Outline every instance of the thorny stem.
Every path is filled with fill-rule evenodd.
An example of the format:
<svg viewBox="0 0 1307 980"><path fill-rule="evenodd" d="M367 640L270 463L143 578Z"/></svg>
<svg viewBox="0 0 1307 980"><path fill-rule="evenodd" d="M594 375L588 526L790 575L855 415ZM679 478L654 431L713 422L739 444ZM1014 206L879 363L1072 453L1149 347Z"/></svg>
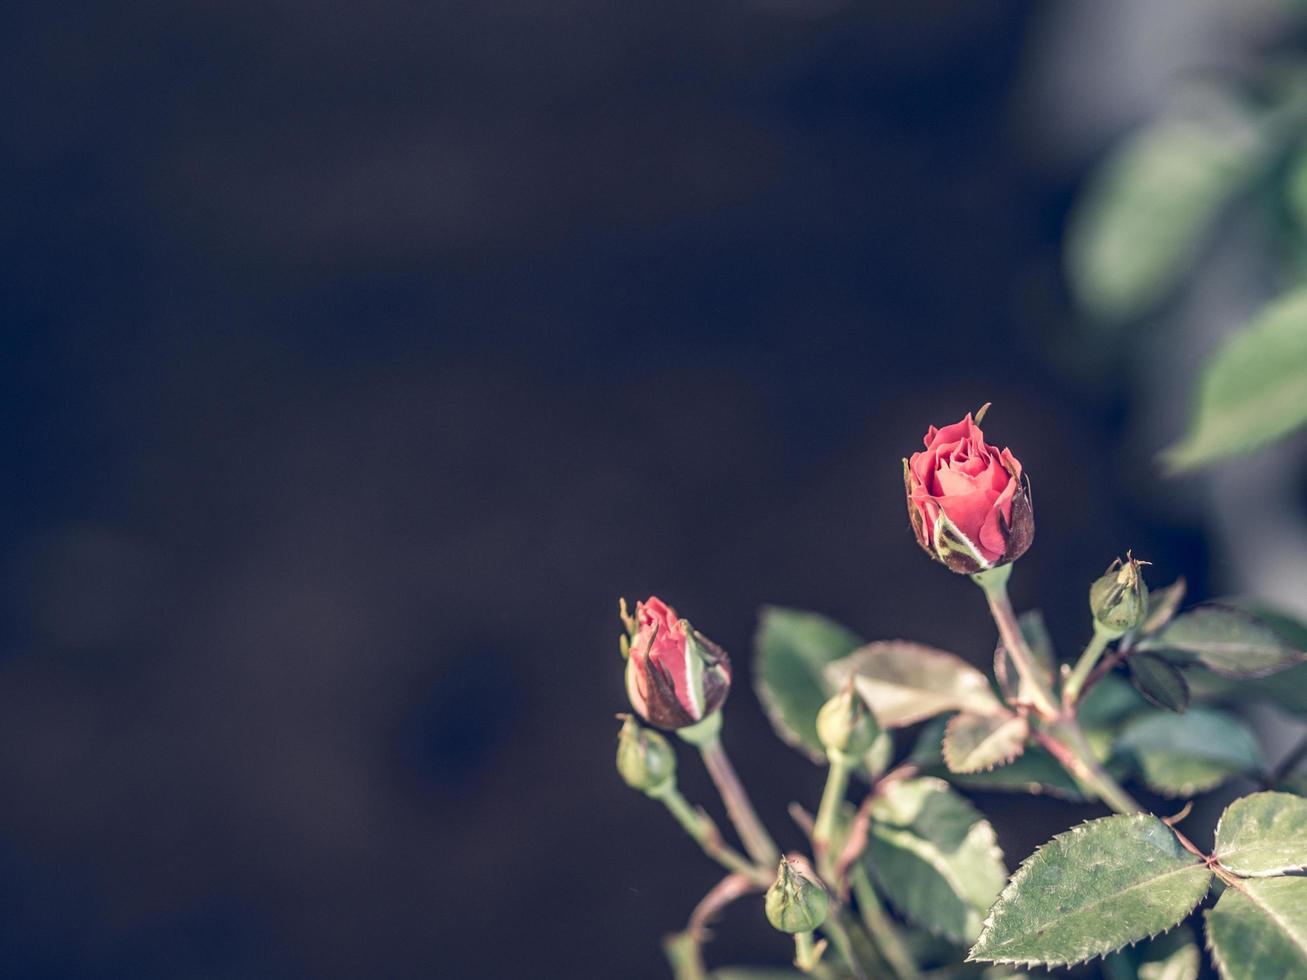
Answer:
<svg viewBox="0 0 1307 980"><path fill-rule="evenodd" d="M695 743L699 748L705 765L722 798L728 813L747 852L756 864L762 867L773 868L780 862L780 852L759 818L723 747L718 733L714 731Z"/></svg>
<svg viewBox="0 0 1307 980"><path fill-rule="evenodd" d="M705 853L728 870L746 877L765 888L770 884L770 877L768 873L745 858L723 840L715 824L705 812L692 806L675 786L670 786L652 795L663 803L672 815L691 837L698 842Z"/></svg>
<svg viewBox="0 0 1307 980"><path fill-rule="evenodd" d="M983 590L1003 642L1022 680L1032 694L1034 706L1039 715L1049 719L1057 718L1060 712L1052 691L1042 673L1036 669L1032 655L1021 631L1007 592L1007 582L1011 572L1011 564L974 574L972 578Z"/></svg>
<svg viewBox="0 0 1307 980"><path fill-rule="evenodd" d="M916 980L918 973L914 959L906 947L895 923L888 917L872 885L866 869L861 863L856 863L850 871L850 881L862 920L867 932L899 980Z"/></svg>
<svg viewBox="0 0 1307 980"><path fill-rule="evenodd" d="M1059 707L1046 680L1034 667L1032 655L1021 632L1006 590L1011 566L1006 565L971 576L984 591L1001 637L1022 679L1032 692L1035 709L1048 724L1050 731L1036 731L1036 738L1075 778L1117 812L1127 814L1144 810L1099 764L1075 717L1074 705L1067 711Z"/></svg>
<svg viewBox="0 0 1307 980"><path fill-rule="evenodd" d="M1081 692L1108 644L1118 637L1119 633L1106 629L1095 623L1093 636L1062 687L1062 702L1065 710L1070 710L1077 704Z"/></svg>

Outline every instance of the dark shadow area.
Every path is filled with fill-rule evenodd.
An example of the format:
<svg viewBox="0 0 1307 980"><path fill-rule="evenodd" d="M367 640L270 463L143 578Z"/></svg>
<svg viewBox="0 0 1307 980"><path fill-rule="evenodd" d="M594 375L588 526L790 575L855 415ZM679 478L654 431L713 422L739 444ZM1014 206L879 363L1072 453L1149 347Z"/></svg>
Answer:
<svg viewBox="0 0 1307 980"><path fill-rule="evenodd" d="M1159 479L1115 450L1125 417L1123 392L1058 370L1047 353L1075 328L1057 275L1060 228L1079 174L1035 166L1015 116L1014 92L1039 9L1030 3L815 3L284 3L35 5L3 15L0 214L5 580L0 656L0 955L6 975L34 978L664 978L658 937L677 927L718 874L663 813L621 784L613 768L617 712L624 709L616 598L661 594L736 657L725 742L782 845L800 844L785 804L817 801L822 773L775 739L751 692L748 649L761 603L820 609L870 637L910 636L984 662L995 640L977 589L919 554L904 516L900 463L926 430L991 400L990 438L1017 451L1034 481L1038 536L1012 583L1018 604L1044 606L1065 657L1088 637L1084 587L1126 545L1205 595L1205 548L1197 529L1140 504L1139 484ZM1091 810L1049 801L1017 822L1019 800L980 795L1011 862ZM722 921L713 959L785 962L786 943L743 905ZM708 781L684 755L682 784L690 799L711 802Z"/></svg>

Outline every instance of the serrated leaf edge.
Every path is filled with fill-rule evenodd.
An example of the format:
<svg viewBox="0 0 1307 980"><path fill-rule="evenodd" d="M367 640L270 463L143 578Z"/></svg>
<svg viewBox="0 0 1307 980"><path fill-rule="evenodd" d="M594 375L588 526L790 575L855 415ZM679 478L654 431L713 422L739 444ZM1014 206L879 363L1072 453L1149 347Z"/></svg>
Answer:
<svg viewBox="0 0 1307 980"><path fill-rule="evenodd" d="M992 734L982 741L981 746L996 736L1008 725L1015 721L1024 721L1026 730L1025 736L1014 744L1011 755L1001 756L987 766L975 768L960 768L950 756L951 735L953 737L955 723L969 714L975 716L979 714L974 712L960 712L949 719L945 727L941 748L944 762L949 771L961 775L972 775L989 771L1010 763L1023 754L1029 734L1029 722L1020 714L1002 718L1002 723ZM998 714L988 717L1002 717Z"/></svg>
<svg viewBox="0 0 1307 980"><path fill-rule="evenodd" d="M1296 655L1294 659L1284 666L1254 671L1232 671L1215 668L1195 657L1193 661L1180 666L1201 666L1219 676L1234 680L1249 679L1261 679L1283 671L1297 663L1307 662L1307 651L1300 650L1287 642L1268 624L1254 613L1231 604L1213 601L1199 604L1177 615L1157 631L1143 638L1135 647L1139 652L1160 654L1169 651L1187 654L1187 650L1160 642L1163 632L1186 616L1203 609L1214 609L1237 614L1246 620L1250 620L1264 627L1279 638L1279 644L1282 649ZM1209 644L1205 649L1237 650L1241 644Z"/></svg>
<svg viewBox="0 0 1307 980"><path fill-rule="evenodd" d="M1217 907L1214 905L1203 912L1204 923L1204 934L1205 940L1204 945L1211 956L1222 978L1229 980L1232 975L1212 941L1210 925L1210 917ZM1278 925L1281 921L1279 917L1271 913L1249 893L1234 886L1251 903L1265 911L1270 919ZM1302 950L1307 958L1307 950L1289 936L1292 944Z"/></svg>
<svg viewBox="0 0 1307 980"><path fill-rule="evenodd" d="M1246 879L1262 879L1282 876L1307 869L1307 855L1304 855L1304 862L1289 865L1270 871L1252 873L1240 871L1226 867L1220 853L1219 842L1221 838L1222 824L1228 811L1242 801L1256 796L1269 795L1281 795L1301 799L1297 794L1271 790L1247 795L1231 802L1222 812L1218 820L1213 837L1214 844L1212 854L1230 873Z"/></svg>
<svg viewBox="0 0 1307 980"><path fill-rule="evenodd" d="M1116 821L1143 822L1160 819L1152 814L1141 813L1125 815L1115 815L1087 821L1053 837L1044 844L1037 847L1018 867L988 913L983 923L980 935L967 954L965 962L983 962L1030 967L1039 966L1070 966L1102 958L1143 941L1150 940L1174 928L1188 916L1206 896L1206 892L1174 923L1153 933L1082 959L1037 959L995 958L974 955L975 948L981 944L992 925L999 908L1018 887L1018 880L1041 852L1056 842L1085 832L1087 826L1109 820ZM1172 874L1202 866L1200 862L1167 873ZM1209 870L1209 890L1212 874Z"/></svg>
<svg viewBox="0 0 1307 980"><path fill-rule="evenodd" d="M857 656L869 650L901 645L914 648L918 652L955 661L982 681L972 693L981 699L988 699L987 710L994 711L1003 710L1005 706L993 689L984 672L957 654L917 641L900 638L891 638L871 641L860 645L844 657L833 662L825 668ZM960 706L956 704L937 710L929 710L923 714L914 714L893 724L882 722L882 728L887 731L907 727L949 712L969 712L975 714L984 714L982 710ZM855 682L863 676L855 669L851 669ZM871 699L867 699L869 707L874 711ZM838 689L840 683L831 686ZM920 687L912 690L928 690Z"/></svg>

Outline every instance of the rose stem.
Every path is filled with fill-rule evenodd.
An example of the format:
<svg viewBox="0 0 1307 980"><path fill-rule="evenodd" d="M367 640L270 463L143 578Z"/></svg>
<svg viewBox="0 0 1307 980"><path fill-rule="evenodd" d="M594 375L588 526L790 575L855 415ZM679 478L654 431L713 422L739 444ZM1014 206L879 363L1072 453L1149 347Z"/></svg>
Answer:
<svg viewBox="0 0 1307 980"><path fill-rule="evenodd" d="M1104 629L1096 623L1092 637L1063 686L1062 697L1064 708L1070 709L1076 704L1087 680L1109 643L1119 636L1117 632Z"/></svg>
<svg viewBox="0 0 1307 980"><path fill-rule="evenodd" d="M886 914L863 863L859 861L850 869L850 881L865 928L899 980L915 980L918 975L914 959L906 948L895 924Z"/></svg>
<svg viewBox="0 0 1307 980"><path fill-rule="evenodd" d="M828 776L812 834L813 846L818 860L819 874L831 890L841 895L847 893L841 878L839 857L831 850L851 773L858 762L857 758L834 752L830 756ZM916 976L916 972L890 922L885 918L860 861L852 865L867 886L867 893L858 892L858 903L873 944L886 956L896 976L903 980ZM851 880L857 888L857 878ZM903 965L908 964L906 972Z"/></svg>
<svg viewBox="0 0 1307 980"><path fill-rule="evenodd" d="M1035 668L1032 655L1021 631L1007 591L1007 583L1013 567L1009 564L975 574L971 577L984 591L993 618L998 628L1000 636L1020 676L1032 694L1035 708L1040 715L1050 720L1058 717L1060 713L1051 689L1042 674Z"/></svg>
<svg viewBox="0 0 1307 980"><path fill-rule="evenodd" d="M664 953L672 969L674 980L710 980L710 975L702 958L702 940L687 931L668 935L663 942Z"/></svg>
<svg viewBox="0 0 1307 980"><path fill-rule="evenodd" d="M1059 738L1048 732L1037 732L1038 740L1067 770L1095 793L1105 803L1117 812L1126 814L1144 812L1142 808L1099 764L1081 730L1073 710L1059 710L1046 680L1033 668L1033 657L1021 632L1007 592L1007 581L1010 576L1011 564L973 575L986 594L992 614L1005 645L1020 675L1033 693L1036 709Z"/></svg>
<svg viewBox="0 0 1307 980"><path fill-rule="evenodd" d="M1146 811L1098 763L1076 720L1071 716L1054 726L1059 738L1047 731L1036 731L1035 736L1041 745L1074 777L1093 792L1106 804L1118 813L1127 815Z"/></svg>
<svg viewBox="0 0 1307 980"><path fill-rule="evenodd" d="M651 795L661 801L691 837L698 842L706 854L728 870L747 876L753 881L765 887L770 883L771 877L727 844L722 838L718 829L707 814L691 805L674 785Z"/></svg>
<svg viewBox="0 0 1307 980"><path fill-rule="evenodd" d="M821 929L830 939L832 944L847 963L856 980L867 980L867 976L861 964L854 953L850 937L841 919L845 911L837 906L832 909L826 921L822 924Z"/></svg>
<svg viewBox="0 0 1307 980"><path fill-rule="evenodd" d="M730 904L748 894L765 891L768 886L754 880L748 876L739 874L730 874L724 878L708 892L695 908L690 917L686 932L702 940L708 937L708 927L714 917Z"/></svg>
<svg viewBox="0 0 1307 980"><path fill-rule="evenodd" d="M811 973L816 965L815 954L814 933L809 931L794 934L795 950L795 965L805 973Z"/></svg>
<svg viewBox="0 0 1307 980"><path fill-rule="evenodd" d="M831 752L828 774L812 834L813 845L818 861L820 875L834 887L839 887L839 882L833 880L834 856L830 852L830 846L835 834L836 826L847 789L852 766L857 759L851 759L842 753Z"/></svg>
<svg viewBox="0 0 1307 980"><path fill-rule="evenodd" d="M755 863L769 871L779 863L780 852L760 820L721 743L720 734L722 713L719 709L699 724L677 731L681 738L698 747L709 774L717 788L745 849Z"/></svg>

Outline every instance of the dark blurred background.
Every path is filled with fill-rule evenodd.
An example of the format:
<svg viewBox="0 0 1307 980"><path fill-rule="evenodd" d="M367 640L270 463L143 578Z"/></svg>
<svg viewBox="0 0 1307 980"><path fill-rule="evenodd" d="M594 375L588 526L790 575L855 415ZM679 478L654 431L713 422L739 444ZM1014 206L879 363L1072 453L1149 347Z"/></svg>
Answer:
<svg viewBox="0 0 1307 980"><path fill-rule="evenodd" d="M800 844L784 805L816 801L823 773L774 739L750 689L749 649L760 603L821 609L870 637L912 636L983 662L994 640L978 591L918 553L902 511L900 464L927 428L994 401L986 431L1018 454L1034 478L1039 535L1013 582L1019 605L1043 605L1066 656L1086 637L1085 585L1127 545L1205 596L1217 576L1197 513L1131 434L1129 389L1109 371L1113 355L1084 345L1058 271L1065 212L1095 155L1142 110L1175 38L1077 29L1127 5L759 0L716 3L227 2L30 5L7 10L0 33L0 308L5 570L0 665L0 959L6 976L40 978L665 977L658 937L678 927L718 874L658 807L622 786L611 764L623 694L616 600L658 592L736 656L738 684L727 711L726 745L783 845ZM1012 863L1090 809L980 795ZM782 963L790 953L751 905L726 916L711 958ZM683 756L686 795L717 808L705 777ZM1135 66L1141 100L1102 101Z"/></svg>

